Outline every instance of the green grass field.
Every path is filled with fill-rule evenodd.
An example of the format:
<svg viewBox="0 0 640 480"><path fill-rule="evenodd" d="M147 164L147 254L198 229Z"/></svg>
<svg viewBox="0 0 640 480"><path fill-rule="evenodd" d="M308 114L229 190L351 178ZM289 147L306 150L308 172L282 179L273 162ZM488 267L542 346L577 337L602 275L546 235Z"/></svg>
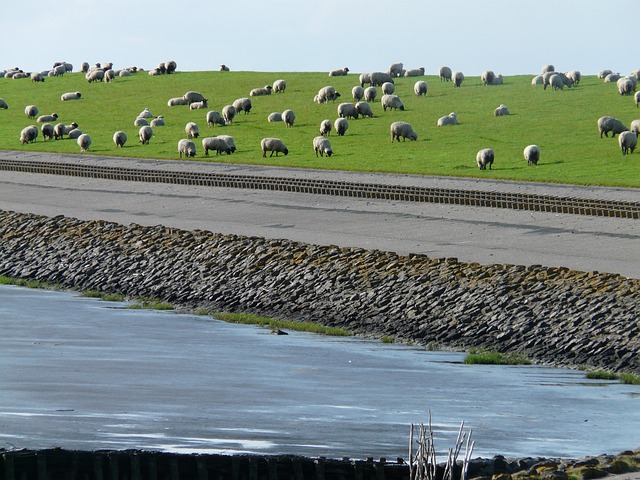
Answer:
<svg viewBox="0 0 640 480"><path fill-rule="evenodd" d="M351 88L358 83L358 74L329 78L326 73L187 72L151 77L144 71L130 77L117 78L111 83L88 83L82 73L74 73L33 84L29 79L0 79L0 96L8 102L9 110L0 110L0 149L81 154L75 140L43 141L41 134L35 144L21 145L18 139L22 128L36 122L25 117L24 107L29 104L37 105L41 114L57 113L62 123L77 122L81 130L92 137L91 154L178 160L177 141L185 137L184 126L190 120L200 126L201 137L225 133L235 137L239 152L231 155L205 157L198 138L198 161L278 165L292 167L459 176L544 182L640 187L640 149L630 156L622 156L617 139L600 139L596 123L601 115L615 116L628 125L640 115L631 97L620 97L615 84L605 84L594 76L585 77L578 87L556 92L531 85L531 75L506 77L504 85L484 87L478 77L468 77L460 89L433 76L422 77L430 85L427 97L413 95L413 85L418 78L396 78L396 92L404 102L406 111L383 112L379 102L373 104L374 118L349 120L349 129L344 137L330 136L334 152L331 158L316 158L311 143L323 119L336 120L339 101L319 106L312 99L321 87L332 84L342 95L341 101L352 101ZM240 97L248 97L250 89L270 84L281 77L289 84L285 93L252 98L253 108L249 115L239 114L231 126L208 128L205 121L206 110L218 110ZM150 145L139 144L134 119L146 106L155 115L164 115L168 126L156 128ZM167 99L183 95L188 90L200 91L209 99L209 109L190 111L187 106L167 107ZM398 120L410 122L420 137L416 142L390 143L389 124ZM259 140L268 136L281 138L289 149L289 155L262 159ZM282 123L267 123L268 113L293 108L297 116L295 127L287 129ZM480 171L475 164L476 151L487 147L494 148L496 159L492 170ZM537 143L543 152L538 166L528 166L523 158L524 146ZM453 111L457 113L460 124L454 127L436 127L437 119ZM130 139L124 149L116 149L111 137L116 130L124 130ZM80 90L83 99L62 103L60 94ZM495 117L492 112L501 102L509 108L511 116Z"/></svg>

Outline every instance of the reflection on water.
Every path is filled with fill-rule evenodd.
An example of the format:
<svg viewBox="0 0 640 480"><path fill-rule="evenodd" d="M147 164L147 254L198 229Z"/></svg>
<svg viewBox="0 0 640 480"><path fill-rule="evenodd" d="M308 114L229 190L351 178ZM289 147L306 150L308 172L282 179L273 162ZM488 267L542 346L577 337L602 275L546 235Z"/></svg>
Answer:
<svg viewBox="0 0 640 480"><path fill-rule="evenodd" d="M461 420L472 430L476 445L474 456L578 456L612 453L640 446L638 395L640 388L607 381L586 381L583 372L531 366L500 367L462 364L465 355L348 338L335 338L292 332L286 336L270 335L267 329L229 324L206 317L136 310L67 293L41 291L2 286L0 294L0 447L47 448L57 446L76 449L131 448L179 452L293 454L335 457L407 457L409 424L426 422L429 409L433 413L436 447L443 451L453 445Z"/></svg>

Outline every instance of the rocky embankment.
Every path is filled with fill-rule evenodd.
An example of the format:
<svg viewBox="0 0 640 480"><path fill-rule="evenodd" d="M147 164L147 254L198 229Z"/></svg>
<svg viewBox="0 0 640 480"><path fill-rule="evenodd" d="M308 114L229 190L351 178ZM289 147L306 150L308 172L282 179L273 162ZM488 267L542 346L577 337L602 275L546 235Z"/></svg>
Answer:
<svg viewBox="0 0 640 480"><path fill-rule="evenodd" d="M310 245L289 241L171 229L162 226L148 227L58 217L52 218L0 211L0 274L51 282L70 288L123 293L130 297L156 297L185 309L203 308L221 311L244 312L342 327L358 334L376 337L387 336L444 349L485 348L524 354L536 362L640 373L640 280L609 274L539 266L483 265L417 255L401 256L388 252Z"/></svg>

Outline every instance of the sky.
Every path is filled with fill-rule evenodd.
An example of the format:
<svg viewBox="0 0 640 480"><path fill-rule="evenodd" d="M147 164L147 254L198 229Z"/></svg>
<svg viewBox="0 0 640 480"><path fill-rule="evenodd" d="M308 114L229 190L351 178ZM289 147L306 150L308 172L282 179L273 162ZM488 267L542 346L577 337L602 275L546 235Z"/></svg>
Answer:
<svg viewBox="0 0 640 480"><path fill-rule="evenodd" d="M67 0L56 6L49 0L2 0L3 25L0 31L0 69L17 67L27 71L49 70L55 61L69 61L78 71L82 62L97 63L114 62L114 69L135 66L149 70L164 61L175 60L179 71L211 71L226 63L232 70L279 72L304 71L322 72L347 67L354 73L386 70L391 63L402 62L406 68L425 67L427 75L436 74L443 64L468 76L479 75L487 69L504 75L539 74L544 64L553 64L558 71L578 70L586 76L607 68L625 75L640 67L640 57L637 53L638 36L633 9L627 10L608 0L342 0L146 0Z"/></svg>

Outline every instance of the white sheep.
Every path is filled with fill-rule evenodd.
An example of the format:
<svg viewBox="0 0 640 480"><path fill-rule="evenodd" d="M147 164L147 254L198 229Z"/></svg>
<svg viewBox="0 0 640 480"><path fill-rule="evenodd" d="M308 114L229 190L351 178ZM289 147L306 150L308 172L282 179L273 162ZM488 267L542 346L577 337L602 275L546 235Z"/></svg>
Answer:
<svg viewBox="0 0 640 480"><path fill-rule="evenodd" d="M191 140L187 139L180 139L178 143L178 147L179 157L182 159L183 155L187 158L196 156L196 147L195 143Z"/></svg>
<svg viewBox="0 0 640 480"><path fill-rule="evenodd" d="M395 86L393 83L389 82L384 82L381 87L383 94L390 95L394 93L395 91Z"/></svg>
<svg viewBox="0 0 640 480"><path fill-rule="evenodd" d="M140 118L152 118L153 116L153 115L149 108L147 106L144 110L139 113L137 117Z"/></svg>
<svg viewBox="0 0 640 480"><path fill-rule="evenodd" d="M339 118L335 120L334 125L336 132L339 136L344 136L349 126L348 122L346 118Z"/></svg>
<svg viewBox="0 0 640 480"><path fill-rule="evenodd" d="M77 143L81 150L81 152L87 152L92 142L90 136L87 134L81 134L77 139Z"/></svg>
<svg viewBox="0 0 640 480"><path fill-rule="evenodd" d="M134 120L134 126L139 127L150 125L146 118L138 117Z"/></svg>
<svg viewBox="0 0 640 480"><path fill-rule="evenodd" d="M523 154L525 159L528 165L537 165L540 158L540 149L538 145L532 144L524 148Z"/></svg>
<svg viewBox="0 0 640 480"><path fill-rule="evenodd" d="M235 100L232 104L236 109L238 113L240 112L244 112L246 116L246 114L250 113L250 112L252 108L252 103L250 98L243 97Z"/></svg>
<svg viewBox="0 0 640 480"><path fill-rule="evenodd" d="M274 82L272 88L274 93L283 93L286 89L287 84L285 80L283 79L279 79L275 81Z"/></svg>
<svg viewBox="0 0 640 480"><path fill-rule="evenodd" d="M332 124L330 119L326 119L321 122L319 132L322 136L329 136L332 129Z"/></svg>
<svg viewBox="0 0 640 480"><path fill-rule="evenodd" d="M324 157L325 155L330 158L333 153L331 144L329 140L323 136L316 136L313 140L313 146L317 158L318 156Z"/></svg>
<svg viewBox="0 0 640 480"><path fill-rule="evenodd" d="M492 85L503 85L504 83L504 79L502 75L503 74L496 74L493 80Z"/></svg>
<svg viewBox="0 0 640 480"><path fill-rule="evenodd" d="M630 76L635 76L635 77L639 82L640 80L640 69L634 69L630 74Z"/></svg>
<svg viewBox="0 0 640 480"><path fill-rule="evenodd" d="M531 85L535 86L538 85L542 85L544 84L543 77L542 75L538 75L534 77L533 77L531 81Z"/></svg>
<svg viewBox="0 0 640 480"><path fill-rule="evenodd" d="M603 116L599 118L597 123L601 139L603 134L608 138L608 133L612 131L612 138L615 138L615 135L629 130L619 119L609 116Z"/></svg>
<svg viewBox="0 0 640 480"><path fill-rule="evenodd" d="M355 104L349 103L340 103L337 108L337 113L339 117L344 118L351 118L358 119L358 113L356 109Z"/></svg>
<svg viewBox="0 0 640 480"><path fill-rule="evenodd" d="M270 157L272 157L275 152L276 158L279 153L283 153L285 156L288 155L289 151L285 144L278 138L268 138L270 137L261 139L262 158L266 157L266 153L267 151L271 152Z"/></svg>
<svg viewBox="0 0 640 480"><path fill-rule="evenodd" d="M368 102L360 101L355 104L356 113L362 116L363 117L367 117L372 118L373 114L371 106Z"/></svg>
<svg viewBox="0 0 640 480"><path fill-rule="evenodd" d="M391 110L398 109L403 111L404 107L403 103L397 95L383 95L381 98L381 105L386 113L387 108Z"/></svg>
<svg viewBox="0 0 640 480"><path fill-rule="evenodd" d="M228 105L224 106L221 113L225 123L225 125L230 125L235 117L237 113L237 109L232 105Z"/></svg>
<svg viewBox="0 0 640 480"><path fill-rule="evenodd" d="M188 91L183 95L183 99L190 105L191 103L198 102L208 101L209 100L204 97L204 95L199 92L195 91Z"/></svg>
<svg viewBox="0 0 640 480"><path fill-rule="evenodd" d="M39 111L38 107L34 105L27 105L25 108L25 115L29 118L35 118L37 114L38 116Z"/></svg>
<svg viewBox="0 0 640 480"><path fill-rule="evenodd" d="M187 100L183 97L173 97L175 98L171 98L167 101L167 105L171 107L172 106L185 105L189 105L189 101Z"/></svg>
<svg viewBox="0 0 640 480"><path fill-rule="evenodd" d="M581 79L581 72L577 70L572 70L566 73L567 78L568 77L573 81L574 85L578 85L580 83Z"/></svg>
<svg viewBox="0 0 640 480"><path fill-rule="evenodd" d="M279 112L273 112L269 114L267 118L268 122L281 122L282 120L282 114Z"/></svg>
<svg viewBox="0 0 640 480"><path fill-rule="evenodd" d="M452 77L452 71L450 67L446 66L442 66L439 71L440 82L441 81L451 81Z"/></svg>
<svg viewBox="0 0 640 480"><path fill-rule="evenodd" d="M617 80L617 87L620 95L632 95L635 89L633 82L629 77L622 77Z"/></svg>
<svg viewBox="0 0 640 480"><path fill-rule="evenodd" d="M620 134L618 139L623 155L629 154L633 153L637 145L638 140L638 136L634 133L630 131L627 131Z"/></svg>
<svg viewBox="0 0 640 480"><path fill-rule="evenodd" d="M123 77L128 77L132 75L131 71L128 69L124 69L116 72L118 76Z"/></svg>
<svg viewBox="0 0 640 480"><path fill-rule="evenodd" d="M604 80L609 74L613 73L612 70L608 69L606 69L599 71L599 73L597 75L598 78Z"/></svg>
<svg viewBox="0 0 640 480"><path fill-rule="evenodd" d="M613 83L618 81L621 77L620 73L614 72L615 73L611 73L605 77L604 82L605 83Z"/></svg>
<svg viewBox="0 0 640 480"><path fill-rule="evenodd" d="M216 151L216 155L219 155L224 152L225 153L230 154L231 150L226 141L218 137L206 137L202 139L202 145L205 151L205 155L208 156L210 151Z"/></svg>
<svg viewBox="0 0 640 480"><path fill-rule="evenodd" d="M565 84L562 77L558 74L556 73L552 75L551 76L549 80L549 84L552 88L555 91L559 90L563 90Z"/></svg>
<svg viewBox="0 0 640 480"><path fill-rule="evenodd" d="M259 88L255 88L250 91L250 96L262 96L271 95L271 94L273 87L270 85L266 85L265 87Z"/></svg>
<svg viewBox="0 0 640 480"><path fill-rule="evenodd" d="M153 131L151 127L149 126L142 126L139 130L139 139L142 144L149 144L151 139L153 135Z"/></svg>
<svg viewBox="0 0 640 480"><path fill-rule="evenodd" d="M510 113L507 107L503 104L501 104L494 110L494 114L496 117L499 116L503 116L510 115Z"/></svg>
<svg viewBox="0 0 640 480"><path fill-rule="evenodd" d="M640 101L640 91L639 91L635 93L634 97L634 101L637 108L639 107Z"/></svg>
<svg viewBox="0 0 640 480"><path fill-rule="evenodd" d="M403 63L402 62L398 62L390 65L387 71L388 74L393 78L402 76L404 69Z"/></svg>
<svg viewBox="0 0 640 480"><path fill-rule="evenodd" d="M630 131L635 134L638 135L640 135L640 119L636 119L638 120L633 120L630 125Z"/></svg>
<svg viewBox="0 0 640 480"><path fill-rule="evenodd" d="M371 84L371 82L370 73L361 73L359 77L360 86L364 87L365 84Z"/></svg>
<svg viewBox="0 0 640 480"><path fill-rule="evenodd" d="M45 80L44 76L41 73L37 72L32 72L30 75L31 81L34 82L44 82Z"/></svg>
<svg viewBox="0 0 640 480"><path fill-rule="evenodd" d="M105 74L104 70L100 69L93 69L95 70L90 70L86 75L86 79L87 79L89 83L98 82L102 82L104 79Z"/></svg>
<svg viewBox="0 0 640 480"><path fill-rule="evenodd" d="M153 128L167 125L165 123L164 116L160 115L161 116L158 116L152 120L151 121L149 125Z"/></svg>
<svg viewBox="0 0 640 480"><path fill-rule="evenodd" d="M194 110L208 108L208 100L203 100L205 101L201 101L193 102L189 104L189 108L190 110Z"/></svg>
<svg viewBox="0 0 640 480"><path fill-rule="evenodd" d="M55 140L61 139L70 132L78 127L78 123L72 122L71 124L67 125L61 123L57 123L54 127L54 136Z"/></svg>
<svg viewBox="0 0 640 480"><path fill-rule="evenodd" d="M38 117L36 121L39 123L51 122L55 122L57 120L58 116L55 112L50 115L42 115Z"/></svg>
<svg viewBox="0 0 640 480"><path fill-rule="evenodd" d="M76 128L74 128L68 132L68 138L71 139L76 139L80 137L83 133L80 129Z"/></svg>
<svg viewBox="0 0 640 480"><path fill-rule="evenodd" d="M38 135L38 129L35 125L30 125L30 126L23 128L20 134L19 140L21 144L30 143L35 142Z"/></svg>
<svg viewBox="0 0 640 480"><path fill-rule="evenodd" d="M175 72L177 68L177 64L175 61L171 60L164 63L165 69L167 74L171 74Z"/></svg>
<svg viewBox="0 0 640 480"><path fill-rule="evenodd" d="M424 76L425 74L425 68L423 67L419 67L421 68L405 70L407 71L404 72L404 77L415 77Z"/></svg>
<svg viewBox="0 0 640 480"><path fill-rule="evenodd" d="M105 70L104 75L103 81L106 83L108 83L115 79L115 71L112 69L107 69L109 70Z"/></svg>
<svg viewBox="0 0 640 480"><path fill-rule="evenodd" d="M414 93L418 96L422 95L426 95L428 90L428 85L426 81L420 80L414 84Z"/></svg>
<svg viewBox="0 0 640 480"><path fill-rule="evenodd" d="M461 72L455 72L453 75L453 79L454 87L460 87L465 78L463 73Z"/></svg>
<svg viewBox="0 0 640 480"><path fill-rule="evenodd" d="M225 141L230 150L230 153L235 153L237 149L234 138L232 136L226 135L219 135L216 137Z"/></svg>
<svg viewBox="0 0 640 480"><path fill-rule="evenodd" d="M486 170L487 164L491 170L495 155L493 149L489 148L486 148L479 151L476 156L476 161L478 166L480 170Z"/></svg>
<svg viewBox="0 0 640 480"><path fill-rule="evenodd" d="M198 125L194 122L188 122L185 126L185 132L190 139L193 138L198 138L199 134L199 132Z"/></svg>
<svg viewBox="0 0 640 480"><path fill-rule="evenodd" d="M125 145L127 140L127 136L125 132L123 131L116 131L113 136L113 141L117 148L121 148Z"/></svg>
<svg viewBox="0 0 640 480"><path fill-rule="evenodd" d="M81 92L75 91L77 92L71 92L63 93L60 98L61 98L61 101L67 101L79 99L81 98Z"/></svg>
<svg viewBox="0 0 640 480"><path fill-rule="evenodd" d="M296 117L296 115L294 111L289 109L287 109L282 112L282 120L285 124L286 128L292 127L294 124Z"/></svg>
<svg viewBox="0 0 640 480"><path fill-rule="evenodd" d="M443 126L456 125L458 124L456 112L451 112L449 115L445 116L439 118L437 122L437 126Z"/></svg>
<svg viewBox="0 0 640 480"><path fill-rule="evenodd" d="M418 135L417 134L409 123L400 121L395 121L390 126L391 140L392 144L396 138L399 143L401 136L405 142L408 137L409 140L414 141L418 139Z"/></svg>
<svg viewBox="0 0 640 480"><path fill-rule="evenodd" d="M47 139L51 140L54 139L54 126L49 123L44 123L41 127L41 131L43 136L43 140L47 141Z"/></svg>
<svg viewBox="0 0 640 480"><path fill-rule="evenodd" d="M487 70L482 73L481 78L482 82L484 86L491 85L492 85L495 78L495 74L492 70Z"/></svg>
<svg viewBox="0 0 640 480"><path fill-rule="evenodd" d="M554 65L550 64L545 64L547 65L543 65L541 73L543 74L549 72L554 72L555 70L555 69Z"/></svg>
<svg viewBox="0 0 640 480"><path fill-rule="evenodd" d="M348 74L349 70L349 68L345 67L344 68L330 71L329 74L330 77L339 76L345 76Z"/></svg>
<svg viewBox="0 0 640 480"><path fill-rule="evenodd" d="M325 104L329 101L334 101L341 96L335 89L333 86L325 86L320 89L316 98L317 103L321 104Z"/></svg>
<svg viewBox="0 0 640 480"><path fill-rule="evenodd" d="M225 123L223 118L218 111L208 111L206 115L206 120L207 124L209 127L213 127L216 125L225 126Z"/></svg>
<svg viewBox="0 0 640 480"><path fill-rule="evenodd" d="M376 87L370 86L371 87L367 87L364 91L364 100L368 102L374 102L376 97L377 97L377 91Z"/></svg>
<svg viewBox="0 0 640 480"><path fill-rule="evenodd" d="M5 99L4 98L0 98L0 109L8 109L8 105Z"/></svg>
<svg viewBox="0 0 640 480"><path fill-rule="evenodd" d="M358 85L352 88L352 96L355 102L357 102L361 100L364 96L364 88Z"/></svg>
<svg viewBox="0 0 640 480"><path fill-rule="evenodd" d="M384 82L394 83L392 76L386 72L373 72L370 74L371 86L382 86Z"/></svg>

